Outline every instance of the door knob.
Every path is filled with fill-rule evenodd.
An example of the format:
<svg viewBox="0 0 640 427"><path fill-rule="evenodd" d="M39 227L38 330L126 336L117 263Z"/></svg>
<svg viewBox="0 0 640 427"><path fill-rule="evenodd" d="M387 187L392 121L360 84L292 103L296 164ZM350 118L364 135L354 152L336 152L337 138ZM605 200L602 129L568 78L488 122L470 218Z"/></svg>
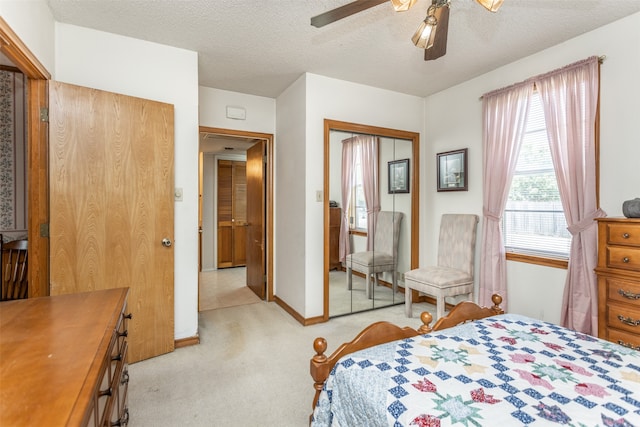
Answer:
<svg viewBox="0 0 640 427"><path fill-rule="evenodd" d="M170 239L166 238L163 238L162 241L162 245L165 247L171 247L172 243Z"/></svg>

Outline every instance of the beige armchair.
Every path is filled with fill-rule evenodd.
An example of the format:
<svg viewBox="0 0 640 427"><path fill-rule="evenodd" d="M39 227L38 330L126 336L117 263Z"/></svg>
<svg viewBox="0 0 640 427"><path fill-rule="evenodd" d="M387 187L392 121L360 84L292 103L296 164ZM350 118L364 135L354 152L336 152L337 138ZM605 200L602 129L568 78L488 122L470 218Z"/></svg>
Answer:
<svg viewBox="0 0 640 427"><path fill-rule="evenodd" d="M404 214L400 212L379 211L377 217L373 251L356 252L346 256L345 264L347 276L347 286L350 291L352 288L352 272L355 271L365 274L366 280L365 290L367 298L372 298L372 289L371 276L373 276L376 285L378 285L378 274L382 272L391 272L393 293L397 292L397 278L398 244L400 232L400 227Z"/></svg>
<svg viewBox="0 0 640 427"><path fill-rule="evenodd" d="M441 221L438 248L438 265L415 269L405 273L405 309L407 317L412 317L412 289L436 298L436 305L437 319L441 318L445 311L445 298L466 294L471 301L473 294L474 270L476 235L478 216L470 214L443 214Z"/></svg>

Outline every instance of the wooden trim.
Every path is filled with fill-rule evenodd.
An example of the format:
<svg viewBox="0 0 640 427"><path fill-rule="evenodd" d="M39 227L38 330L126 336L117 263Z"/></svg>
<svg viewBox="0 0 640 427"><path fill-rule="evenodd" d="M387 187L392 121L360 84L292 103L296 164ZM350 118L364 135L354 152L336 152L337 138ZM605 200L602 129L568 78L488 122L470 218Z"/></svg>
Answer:
<svg viewBox="0 0 640 427"><path fill-rule="evenodd" d="M506 259L510 261L514 261L556 268L567 269L568 267L568 260L556 259L530 255L518 254L520 253L506 252Z"/></svg>
<svg viewBox="0 0 640 427"><path fill-rule="evenodd" d="M45 68L10 27L6 21L0 15L0 49L28 78L49 80L51 77L50 73Z"/></svg>
<svg viewBox="0 0 640 427"><path fill-rule="evenodd" d="M267 161L265 178L267 186L266 203L266 249L267 253L266 258L267 280L267 301L274 301L274 287L273 282L274 262L273 258L274 236L274 208L273 204L274 186L274 138L273 134L255 132L220 128L200 126L199 132L215 133L221 135L248 138L262 139L266 141Z"/></svg>
<svg viewBox="0 0 640 427"><path fill-rule="evenodd" d="M275 296L275 303L279 306L296 320L300 323L305 326L307 325L307 319L290 306L285 302L277 296Z"/></svg>
<svg viewBox="0 0 640 427"><path fill-rule="evenodd" d="M49 220L48 153L49 149L48 140L48 123L40 121L40 109L48 107L48 82L51 77L49 72L45 68L10 27L4 19L0 16L0 50L27 78L27 125L28 129L27 144L27 174L29 183L27 196L29 209L28 220L29 262L28 278L29 282L29 298L49 295L49 242L47 236L41 237L40 226L48 226Z"/></svg>
<svg viewBox="0 0 640 427"><path fill-rule="evenodd" d="M411 259L410 268L414 269L419 267L419 195L420 191L419 182L420 160L419 153L420 133L414 132L327 119L324 119L324 267L323 318L326 322L329 318L329 201L329 161L330 131L351 132L361 134L408 140L412 140L412 162L410 187L411 191Z"/></svg>
<svg viewBox="0 0 640 427"><path fill-rule="evenodd" d="M198 335L193 336L180 339L176 339L174 342L174 348L176 349L200 344L200 340Z"/></svg>
<svg viewBox="0 0 640 427"><path fill-rule="evenodd" d="M325 119L323 132L324 152L324 170L323 174L324 176L323 191L324 195L323 206L323 238L324 242L323 265L323 308L322 321L328 321L329 317L329 283L330 261L330 215L329 196L330 182L329 178L330 174L330 142L331 122ZM344 205L342 209L348 209ZM342 215L346 214L343 210Z"/></svg>
<svg viewBox="0 0 640 427"><path fill-rule="evenodd" d="M595 145L595 180L596 190L595 188L596 196L596 208L600 208L600 101L601 73L600 73L602 61L600 60L598 63L598 96L596 108L596 113L594 129Z"/></svg>
<svg viewBox="0 0 640 427"><path fill-rule="evenodd" d="M0 64L0 71L4 71L23 74L18 67L10 66Z"/></svg>
<svg viewBox="0 0 640 427"><path fill-rule="evenodd" d="M49 235L41 232L41 226L48 227L49 221L49 164L48 123L40 120L40 109L48 107L48 80L28 79L29 90L28 111L28 150L27 173L29 181L28 198L29 213L28 218L29 264L29 298L50 295L49 278Z"/></svg>

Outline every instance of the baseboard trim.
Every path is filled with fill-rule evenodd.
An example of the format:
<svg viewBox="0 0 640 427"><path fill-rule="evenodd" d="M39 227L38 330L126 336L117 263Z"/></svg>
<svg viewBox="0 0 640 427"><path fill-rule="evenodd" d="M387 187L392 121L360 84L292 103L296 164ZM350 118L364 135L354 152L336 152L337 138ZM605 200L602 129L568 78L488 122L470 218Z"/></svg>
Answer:
<svg viewBox="0 0 640 427"><path fill-rule="evenodd" d="M174 346L176 349L190 346L194 345L198 345L200 343L199 336L200 335L195 335L195 336L178 339L174 341Z"/></svg>
<svg viewBox="0 0 640 427"><path fill-rule="evenodd" d="M325 321L322 316L314 318L306 319L295 310L282 300L276 296L274 296L274 302L284 310L296 320L304 326L320 323Z"/></svg>

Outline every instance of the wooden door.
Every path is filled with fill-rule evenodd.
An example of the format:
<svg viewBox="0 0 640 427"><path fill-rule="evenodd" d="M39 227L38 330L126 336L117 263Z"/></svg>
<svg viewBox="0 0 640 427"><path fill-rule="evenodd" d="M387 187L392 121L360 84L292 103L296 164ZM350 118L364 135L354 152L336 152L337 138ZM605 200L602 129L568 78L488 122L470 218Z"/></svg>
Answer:
<svg viewBox="0 0 640 427"><path fill-rule="evenodd" d="M246 161L218 160L218 268L222 268L242 266L246 265L246 248L245 244L246 238L247 214L246 206L247 194Z"/></svg>
<svg viewBox="0 0 640 427"><path fill-rule="evenodd" d="M173 188L174 182L174 114L172 105L51 81L50 90L50 210L51 295L55 295L129 286L128 310L134 318L129 324L129 361L133 362L174 351L174 259L172 246L163 246L163 239L173 240L174 220Z"/></svg>
<svg viewBox="0 0 640 427"><path fill-rule="evenodd" d="M257 296L264 300L266 291L265 247L264 240L265 232L264 228L265 208L265 145L263 140L253 145L247 152L247 219L248 223L246 240L247 254L247 284Z"/></svg>

